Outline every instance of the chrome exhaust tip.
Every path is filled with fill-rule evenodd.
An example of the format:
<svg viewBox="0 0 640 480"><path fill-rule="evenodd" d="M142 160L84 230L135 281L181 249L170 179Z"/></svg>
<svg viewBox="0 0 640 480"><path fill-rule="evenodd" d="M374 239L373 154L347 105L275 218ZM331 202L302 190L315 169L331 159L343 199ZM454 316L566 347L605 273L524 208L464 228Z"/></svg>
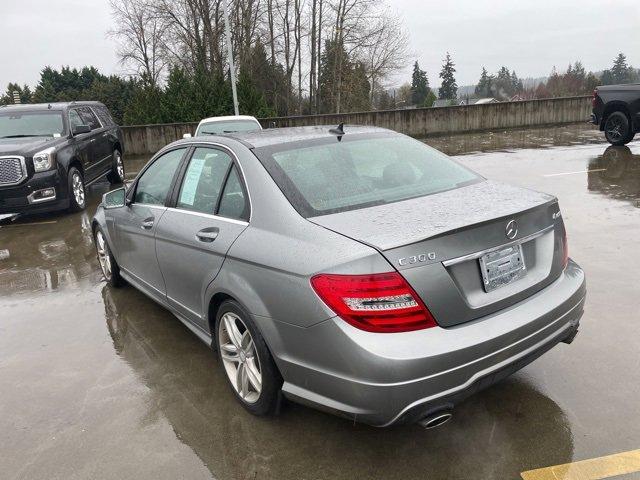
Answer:
<svg viewBox="0 0 640 480"><path fill-rule="evenodd" d="M418 421L418 424L427 429L432 429L440 426L448 422L452 417L454 413L450 410L440 410L430 414Z"/></svg>

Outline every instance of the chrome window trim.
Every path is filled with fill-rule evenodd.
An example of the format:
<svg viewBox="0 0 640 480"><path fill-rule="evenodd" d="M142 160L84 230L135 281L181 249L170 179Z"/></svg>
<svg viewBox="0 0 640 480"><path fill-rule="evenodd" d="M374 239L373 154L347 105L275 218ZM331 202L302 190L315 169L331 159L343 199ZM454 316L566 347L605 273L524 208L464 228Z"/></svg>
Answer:
<svg viewBox="0 0 640 480"><path fill-rule="evenodd" d="M521 238L498 246L487 249L451 259L441 262L446 267L452 266L467 261L477 259L489 253L516 245L522 244L539 237L554 229L556 225L551 225L541 230Z"/></svg>
<svg viewBox="0 0 640 480"><path fill-rule="evenodd" d="M248 226L249 222L221 216L217 215L204 213L173 207L167 207L167 211L172 211L182 213L198 216L205 218L209 218L215 220L224 221L235 224L239 225Z"/></svg>
<svg viewBox="0 0 640 480"><path fill-rule="evenodd" d="M161 210L166 210L167 208L166 206L162 205L155 204L139 203L134 202L130 205L133 206L137 206Z"/></svg>
<svg viewBox="0 0 640 480"><path fill-rule="evenodd" d="M21 178L17 181L13 182L0 182L1 187L18 185L26 179L28 175L25 158L24 156L16 155L3 155L5 156L0 156L0 160L5 159L18 159L21 165L22 170L22 174Z"/></svg>

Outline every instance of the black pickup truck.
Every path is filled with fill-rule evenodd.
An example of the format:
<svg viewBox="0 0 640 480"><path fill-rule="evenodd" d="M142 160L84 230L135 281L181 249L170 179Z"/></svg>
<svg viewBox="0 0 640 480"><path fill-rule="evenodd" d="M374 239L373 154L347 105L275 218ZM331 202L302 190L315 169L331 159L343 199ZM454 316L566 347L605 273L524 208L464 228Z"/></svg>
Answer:
<svg viewBox="0 0 640 480"><path fill-rule="evenodd" d="M608 142L614 145L623 145L630 142L640 129L640 84L628 84L624 85L617 85L599 86L594 91L592 100L593 112L590 120L603 131Z"/></svg>
<svg viewBox="0 0 640 480"><path fill-rule="evenodd" d="M124 179L122 132L113 120L107 108L99 102L68 102L64 103L13 105L0 107L0 214L39 213L65 209L76 211L86 208L85 187L105 177L112 183L121 183Z"/></svg>

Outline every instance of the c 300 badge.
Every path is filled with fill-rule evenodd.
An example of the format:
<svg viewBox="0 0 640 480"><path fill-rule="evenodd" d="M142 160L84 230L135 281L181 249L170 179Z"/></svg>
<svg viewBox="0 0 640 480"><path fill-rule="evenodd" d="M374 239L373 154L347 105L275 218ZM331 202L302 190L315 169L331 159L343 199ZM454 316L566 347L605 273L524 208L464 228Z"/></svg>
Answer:
<svg viewBox="0 0 640 480"><path fill-rule="evenodd" d="M398 261L399 265L402 266L410 265L418 263L423 263L428 261L432 261L436 259L436 252L431 252L429 253L425 253L417 255L400 258Z"/></svg>

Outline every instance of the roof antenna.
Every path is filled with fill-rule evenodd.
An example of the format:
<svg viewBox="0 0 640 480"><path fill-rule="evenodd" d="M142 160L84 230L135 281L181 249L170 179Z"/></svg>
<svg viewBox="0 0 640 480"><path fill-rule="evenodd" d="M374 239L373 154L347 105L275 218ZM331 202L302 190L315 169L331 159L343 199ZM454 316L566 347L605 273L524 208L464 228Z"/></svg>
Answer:
<svg viewBox="0 0 640 480"><path fill-rule="evenodd" d="M344 123L340 123L337 128L333 128L329 130L329 133L334 134L338 136L338 141L341 141L342 136L345 134L344 129Z"/></svg>

